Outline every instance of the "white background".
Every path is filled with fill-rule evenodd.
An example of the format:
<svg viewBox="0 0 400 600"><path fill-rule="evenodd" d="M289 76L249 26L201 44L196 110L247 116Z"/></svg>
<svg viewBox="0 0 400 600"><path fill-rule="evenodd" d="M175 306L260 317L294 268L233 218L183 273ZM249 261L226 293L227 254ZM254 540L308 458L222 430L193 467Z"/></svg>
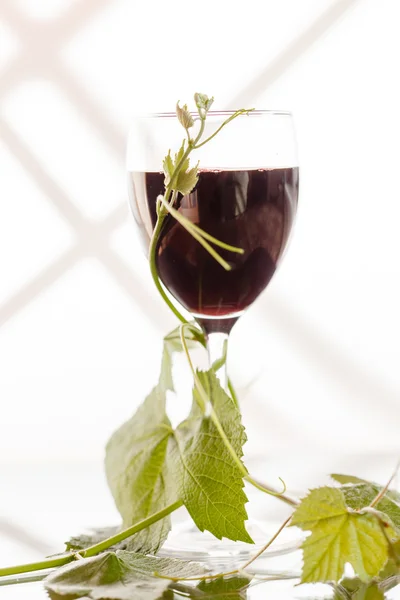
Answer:
<svg viewBox="0 0 400 600"><path fill-rule="evenodd" d="M181 1L140 3L120 0L51 1L2 0L1 106L2 110L0 230L0 393L2 416L0 423L0 460L101 459L106 436L133 410L156 380L162 335L174 324L152 286L127 207L124 147L130 117L136 110L172 110L177 97L189 102L195 89L215 95L217 108L247 106L292 109L296 120L301 161L301 186L298 218L294 236L284 263L269 288L234 330L230 352L230 372L239 388L253 382L242 403L254 439L258 428L267 452L278 447L289 451L300 443L312 448L397 449L400 420L399 317L399 153L398 26L399 10L395 1L374 0L247 2L245 9L224 1L200 6Z"/></svg>
<svg viewBox="0 0 400 600"><path fill-rule="evenodd" d="M45 468L40 486L50 482L59 465L78 473L83 463L101 478L104 443L114 428L129 416L157 379L162 336L175 325L152 286L128 211L124 159L126 136L131 116L135 111L173 110L177 99L190 102L194 90L216 96L215 108L259 107L293 110L296 122L301 161L299 213L290 249L271 286L235 327L230 346L230 372L242 395L244 417L249 433L248 454L266 456L266 475L277 476L275 457L297 455L300 450L329 463L328 455L397 453L399 449L400 413L399 341L400 337L399 141L400 133L398 72L400 7L394 0L249 0L239 4L226 0L215 2L102 0L0 0L0 97L1 107L0 174L0 485L10 487L13 469ZM0 514L9 514L13 504L26 513L28 505L7 492ZM185 365L180 361L176 373L186 381ZM109 499L104 512L114 510Z"/></svg>

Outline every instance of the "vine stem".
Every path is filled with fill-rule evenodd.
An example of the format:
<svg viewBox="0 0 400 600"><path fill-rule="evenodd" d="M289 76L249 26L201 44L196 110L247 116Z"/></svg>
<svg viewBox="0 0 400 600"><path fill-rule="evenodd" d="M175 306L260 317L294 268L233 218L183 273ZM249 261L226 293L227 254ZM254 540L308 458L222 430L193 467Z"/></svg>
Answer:
<svg viewBox="0 0 400 600"><path fill-rule="evenodd" d="M157 211L157 220L151 238L149 252L149 261L151 274L155 285L157 289L164 301L181 323L187 323L187 319L182 315L174 305L166 293L158 275L156 262L157 244L164 222L168 212L166 207L160 204ZM165 192L164 198L167 204L171 195L176 178L181 168L195 145L199 140L203 133L205 125L204 119L201 119L201 123L198 134L194 140L188 141L187 147L181 159L175 168Z"/></svg>
<svg viewBox="0 0 400 600"><path fill-rule="evenodd" d="M227 572L215 574L209 574L202 577L179 578L179 577L174 578L160 575L159 573L155 572L154 575L161 578L169 579L175 582L184 581L194 581L216 579L223 577L226 577L234 575L239 575L241 574L246 575L246 569L270 547L290 521L293 515L291 515L283 522L275 533L261 549L246 562L246 563L234 570Z"/></svg>
<svg viewBox="0 0 400 600"><path fill-rule="evenodd" d="M195 138L192 140L188 134L187 147L182 157L176 166L165 191L164 197L165 203L158 204L157 219L151 238L149 252L149 257L150 269L154 283L162 298L181 323L187 323L187 321L174 305L168 296L158 276L156 264L157 244L164 221L168 213L168 209L166 205L169 201L171 194L174 190L174 186L180 170L187 159L192 150L199 148L209 141L228 123L240 115L245 114L255 109L241 109L233 114L227 119L222 124L211 136L199 144L199 142L204 132L206 115L199 114L200 120L200 125L199 130ZM172 201L169 206L172 207ZM174 195L171 199L174 200Z"/></svg>
<svg viewBox="0 0 400 600"><path fill-rule="evenodd" d="M149 252L149 262L151 275L155 285L160 295L166 304L182 324L190 324L174 305L167 294L160 280L157 270L156 260L157 248L157 244L165 218L169 211L164 207L162 212L161 205L157 215L157 220L151 238ZM167 203L173 190L173 184L180 169L186 159L201 137L203 133L206 119L202 118L198 134L194 140L188 137L188 146L182 158L176 167L169 183L163 197ZM228 377L228 388L233 399L236 405L239 406L239 402L231 380ZM206 348L206 344L204 335L192 326L194 332L197 340ZM233 116L229 119L232 120Z"/></svg>
<svg viewBox="0 0 400 600"><path fill-rule="evenodd" d="M78 558L87 558L92 557L148 527L159 520L167 516L182 506L183 502L179 500L172 504L126 529L106 539L79 552L70 552L53 558L49 558L39 562L8 567L0 569L0 577L25 573L58 567L62 566L69 563Z"/></svg>
<svg viewBox="0 0 400 600"><path fill-rule="evenodd" d="M157 241L163 225L164 220L166 215L159 214L157 220L153 233L150 245L149 254L149 261L151 274L155 285L159 293L164 301L181 323L187 323L187 321L174 305L168 296L158 276L155 257L156 257L156 249Z"/></svg>
<svg viewBox="0 0 400 600"><path fill-rule="evenodd" d="M194 145L193 149L198 149L209 142L212 139L230 122L238 116L241 115L247 114L250 112L254 111L254 107L250 109L243 109L239 110L232 114L229 118L224 121L216 131L202 142L200 144Z"/></svg>
<svg viewBox="0 0 400 600"><path fill-rule="evenodd" d="M184 227L192 234L193 231L199 234L203 238L222 248L230 251L236 253L242 254L245 253L243 249L226 243L216 238L207 232L202 229L197 225L173 208L174 201L171 200L171 204L167 203L163 196L164 195L159 195L157 200L162 203L171 215Z"/></svg>
<svg viewBox="0 0 400 600"><path fill-rule="evenodd" d="M238 409L240 408L239 401L235 390L231 381L229 377L228 378L228 390L231 396L234 403Z"/></svg>
<svg viewBox="0 0 400 600"><path fill-rule="evenodd" d="M231 268L229 264L208 244L198 232L187 224L187 220L177 211L173 207L168 204L162 195L157 198L159 198L161 203L172 216L180 223L182 227L186 229L198 243L202 245L217 262L226 270L230 270Z"/></svg>
<svg viewBox="0 0 400 600"><path fill-rule="evenodd" d="M399 470L400 466L400 460L399 460L392 475L387 483L380 491L372 501L370 505L369 504L370 508L374 508L384 496L387 492L389 488L389 487L396 476Z"/></svg>
<svg viewBox="0 0 400 600"><path fill-rule="evenodd" d="M232 252L243 253L243 250L239 248L231 246L215 238L194 224L188 219L183 216L180 212L173 208L172 203L170 205L161 194L157 199L184 229L186 229L194 239L200 243L213 258L227 271L231 270L231 266L214 250L206 240L209 240L216 245L228 250Z"/></svg>
<svg viewBox="0 0 400 600"><path fill-rule="evenodd" d="M211 418L226 447L245 480L252 485L261 491L270 495L278 497L283 501L293 507L298 505L297 501L289 497L285 496L286 486L281 478L280 479L284 486L284 490L279 492L265 486L251 477L246 468L238 456L230 442L222 426L209 398L200 381L190 356L184 332L186 324L182 324L180 330L181 342L195 382L196 389L200 398L200 407L206 414L208 410Z"/></svg>
<svg viewBox="0 0 400 600"><path fill-rule="evenodd" d="M290 521L293 515L290 515L281 525L274 535L270 539L257 553L240 568L241 571L245 571L256 559L260 557L277 538Z"/></svg>

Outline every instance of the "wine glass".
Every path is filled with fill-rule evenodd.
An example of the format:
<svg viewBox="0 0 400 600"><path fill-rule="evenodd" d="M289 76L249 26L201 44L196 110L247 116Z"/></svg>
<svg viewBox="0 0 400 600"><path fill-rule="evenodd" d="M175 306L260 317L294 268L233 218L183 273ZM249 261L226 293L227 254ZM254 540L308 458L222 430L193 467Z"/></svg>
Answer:
<svg viewBox="0 0 400 600"><path fill-rule="evenodd" d="M215 371L222 387L227 391L226 356L229 333L236 322L267 286L277 269L288 241L297 208L299 170L292 114L282 111L255 110L231 121L209 142L191 154L191 164L199 163L199 180L193 191L185 196L179 195L175 208L187 219L218 240L240 249L241 253L219 248L218 252L230 268L224 268L171 214L166 217L157 243L156 266L162 283L177 305L184 308L197 322L205 333L210 365ZM174 153L180 148L185 133L174 112L137 117L132 125L129 135L127 155L130 205L146 249L148 249L157 218L156 203L158 195L164 192L163 160L169 149ZM210 556L221 549L221 541L193 535L193 526L187 537L188 554L193 558L200 558L193 550L196 540L204 540L202 549ZM210 111L207 116L203 140L211 136L232 113ZM182 530L175 546L182 551L185 536ZM167 542L170 554L174 552L170 537ZM237 552L238 542L229 546Z"/></svg>

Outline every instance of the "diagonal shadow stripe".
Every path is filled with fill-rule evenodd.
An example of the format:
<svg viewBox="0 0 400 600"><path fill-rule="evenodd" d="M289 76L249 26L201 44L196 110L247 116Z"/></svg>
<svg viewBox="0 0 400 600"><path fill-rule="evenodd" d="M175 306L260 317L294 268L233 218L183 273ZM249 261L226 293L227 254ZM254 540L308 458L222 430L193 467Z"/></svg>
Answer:
<svg viewBox="0 0 400 600"><path fill-rule="evenodd" d="M122 204L112 211L107 218L100 222L91 222L85 219L69 200L62 190L58 187L16 135L7 125L3 124L4 138L7 142L9 147L20 160L22 156L25 167L47 197L51 198L61 214L69 223L78 234L80 241L76 246L57 261L43 270L32 280L4 304L0 309L0 325L4 323L23 308L45 289L61 276L80 259L90 255L96 256L103 264L117 283L127 292L135 304L141 307L146 306L148 310L144 312L145 316L150 319L152 325L164 330L164 321L161 317L160 308L156 298L149 298L141 282L134 273L108 246L108 238L114 229L123 223L127 215L127 206Z"/></svg>
<svg viewBox="0 0 400 600"><path fill-rule="evenodd" d="M6 97L11 89L17 87L19 83L39 78L57 85L66 99L70 102L72 109L77 111L93 129L97 137L99 137L122 163L125 153L125 136L107 115L103 109L87 92L79 83L78 79L54 56L49 56L45 62L41 61L40 65L32 64L32 58L24 54L19 56L2 72L0 80L0 96Z"/></svg>
<svg viewBox="0 0 400 600"><path fill-rule="evenodd" d="M42 34L41 36L36 35L34 39L35 44L38 37L47 39L45 41L51 40L51 43L59 47L65 44L76 32L84 27L86 22L92 19L101 9L110 4L112 0L90 0L80 1L74 4L59 16L49 20L42 20L27 16L18 7L14 0L2 0L1 7L1 17L6 20L13 29L17 31L25 42L29 44L29 40L31 39L32 27L34 27L37 34Z"/></svg>
<svg viewBox="0 0 400 600"><path fill-rule="evenodd" d="M21 164L44 194L46 198L58 211L63 218L79 233L85 225L86 221L80 212L69 199L62 189L54 181L48 174L40 163L20 138L4 121L0 120L0 133L2 138L6 143L8 148Z"/></svg>
<svg viewBox="0 0 400 600"><path fill-rule="evenodd" d="M122 225L127 221L129 215L127 202L121 202L121 204L114 209L104 220L98 223L99 229L106 235L112 233L112 231L118 228Z"/></svg>
<svg viewBox="0 0 400 600"><path fill-rule="evenodd" d="M301 352L306 348L313 364L318 364L319 369L325 371L327 375L334 378L336 383L340 382L347 390L351 389L354 397L364 410L366 401L373 407L378 417L382 417L380 407L375 406L376 398L382 398L386 404L393 412L398 410L399 392L386 387L383 381L366 373L359 365L351 363L330 344L320 338L314 328L303 322L293 312L281 299L275 306L278 324L281 332L286 334L299 348ZM342 18L347 11L355 6L361 0L338 0L312 23L310 27L299 36L280 53L272 62L235 96L227 104L234 107L250 104L261 93L276 81L300 58L336 23Z"/></svg>
<svg viewBox="0 0 400 600"><path fill-rule="evenodd" d="M49 23L50 27L54 28L54 24L59 26L57 33L60 37L62 43L64 44L67 38L71 38L78 29L80 30L84 27L86 22L93 19L100 11L108 5L110 5L113 0L83 0L75 3L54 22Z"/></svg>
<svg viewBox="0 0 400 600"><path fill-rule="evenodd" d="M37 297L44 292L68 271L89 255L98 259L107 272L129 297L135 307L139 308L152 327L165 333L169 315L168 310L160 299L154 294L148 294L147 288L132 270L124 262L118 255L105 244L96 240L87 247L85 243L75 245L72 249L63 254L60 258L44 269L34 278L6 301L0 308L0 327L15 316ZM146 306L148 310L144 311L142 306Z"/></svg>
<svg viewBox="0 0 400 600"><path fill-rule="evenodd" d="M2 69L0 80L0 97L6 95L12 88L20 83L24 79L28 80L31 76L31 67L28 58L22 55L20 55Z"/></svg>
<svg viewBox="0 0 400 600"><path fill-rule="evenodd" d="M12 86L22 80L32 78L34 74L58 84L75 107L80 109L86 119L95 129L97 133L113 151L117 154L118 158L123 159L125 142L122 134L99 106L77 82L71 73L66 69L59 56L60 49L66 44L76 31L85 25L85 21L94 16L99 9L108 5L111 0L85 0L84 4L80 3L58 19L43 23L35 23L36 29L43 30L41 35L36 34L33 41L29 43L32 26L32 20L28 19L17 10L14 5L6 1L3 12L9 23L25 42L25 48L8 67L0 80L0 94L7 93Z"/></svg>
<svg viewBox="0 0 400 600"><path fill-rule="evenodd" d="M33 299L39 295L49 287L62 276L82 258L79 246L75 246L70 250L63 254L60 258L44 269L32 280L19 289L17 293L9 298L0 308L0 327L17 314L30 303Z"/></svg>
<svg viewBox="0 0 400 600"><path fill-rule="evenodd" d="M263 92L278 79L302 57L338 20L360 0L338 0L321 15L303 32L294 40L260 73L246 86L236 95L231 99L227 106L234 107L249 105Z"/></svg>
<svg viewBox="0 0 400 600"><path fill-rule="evenodd" d="M54 65L52 76L52 81L57 83L74 107L78 107L81 114L108 146L116 155L121 162L124 162L125 152L125 135L110 120L102 108L96 103L93 100L83 87L80 86L72 73L67 70L61 63Z"/></svg>
<svg viewBox="0 0 400 600"><path fill-rule="evenodd" d="M3 534L12 539L18 542L22 545L28 548L36 551L42 555L47 556L54 552L54 548L19 525L10 521L0 518L0 534Z"/></svg>
<svg viewBox="0 0 400 600"><path fill-rule="evenodd" d="M120 257L108 247L102 247L96 254L97 257L117 284L125 291L133 302L135 306L139 308L144 317L148 320L152 327L166 335L169 325L174 326L174 318L158 294L148 292L147 286L144 285Z"/></svg>

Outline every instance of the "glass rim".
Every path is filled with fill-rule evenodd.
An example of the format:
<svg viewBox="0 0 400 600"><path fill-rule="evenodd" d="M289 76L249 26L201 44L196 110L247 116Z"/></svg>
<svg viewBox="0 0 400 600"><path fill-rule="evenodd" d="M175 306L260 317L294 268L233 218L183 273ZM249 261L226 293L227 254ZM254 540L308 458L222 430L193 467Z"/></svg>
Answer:
<svg viewBox="0 0 400 600"><path fill-rule="evenodd" d="M246 114L240 115L241 116L252 117L273 116L293 117L292 111L269 109L255 109ZM151 118L155 119L160 118L177 118L176 112L157 112L153 113L138 114L133 118ZM206 117L228 117L235 114L236 110L209 110ZM190 114L195 118L199 118L198 112L190 111Z"/></svg>

